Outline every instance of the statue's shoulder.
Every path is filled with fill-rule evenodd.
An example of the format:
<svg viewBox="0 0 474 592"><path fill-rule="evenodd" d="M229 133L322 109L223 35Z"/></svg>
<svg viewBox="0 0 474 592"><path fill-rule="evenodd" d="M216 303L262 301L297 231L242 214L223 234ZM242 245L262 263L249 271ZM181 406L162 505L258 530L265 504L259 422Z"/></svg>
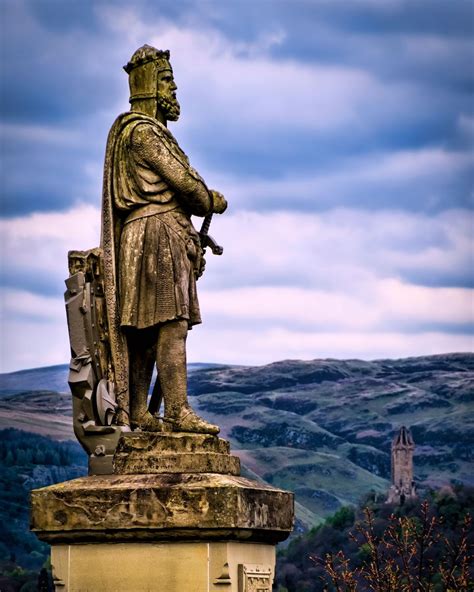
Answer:
<svg viewBox="0 0 474 592"><path fill-rule="evenodd" d="M128 149L135 143L142 144L141 149L145 145L158 141L166 145L168 149L176 154L180 151L178 144L171 134L167 132L167 128L161 124L154 118L138 112L126 112L119 115L115 120L110 129L107 142L107 151L114 152L116 148L125 147Z"/></svg>
<svg viewBox="0 0 474 592"><path fill-rule="evenodd" d="M190 166L188 157L180 147L177 141L167 127L162 124L156 119L138 112L127 112L118 116L113 124L109 134L108 146L110 150L113 146L121 145L131 147L136 142L140 145L139 150L146 153L149 150L154 150L154 145L158 142L164 147L170 156L180 163L181 166L187 169L192 176L201 181L201 179L197 172Z"/></svg>
<svg viewBox="0 0 474 592"><path fill-rule="evenodd" d="M167 127L154 118L138 112L131 111L120 114L114 122L109 133L109 137L115 137L125 135L130 136L137 129L137 136L141 136L152 135L153 139L157 139L162 141L169 146L177 149L182 152L177 141Z"/></svg>
<svg viewBox="0 0 474 592"><path fill-rule="evenodd" d="M150 142L150 149L153 149L153 144L157 142L163 145L170 155L180 162L182 166L189 167L189 160L187 156L181 148L173 135L168 128L155 119L147 116L143 116L139 119L129 120L126 127L128 137L136 138L142 145Z"/></svg>
<svg viewBox="0 0 474 592"><path fill-rule="evenodd" d="M118 116L113 123L109 133L109 138L117 137L122 135L125 133L130 134L137 126L142 125L150 126L155 129L159 122L153 118L137 112L125 112Z"/></svg>
<svg viewBox="0 0 474 592"><path fill-rule="evenodd" d="M165 126L156 119L142 114L136 114L138 116L132 117L126 117L123 121L128 131L136 130L137 134L148 135L156 139L158 139L168 144L178 145L177 141L167 127ZM134 114L128 114L131 115L136 115Z"/></svg>

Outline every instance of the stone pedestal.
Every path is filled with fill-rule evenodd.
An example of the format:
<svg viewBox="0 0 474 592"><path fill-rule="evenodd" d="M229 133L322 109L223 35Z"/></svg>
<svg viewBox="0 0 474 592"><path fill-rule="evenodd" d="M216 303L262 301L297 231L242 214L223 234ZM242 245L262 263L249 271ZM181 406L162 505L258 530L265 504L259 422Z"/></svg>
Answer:
<svg viewBox="0 0 474 592"><path fill-rule="evenodd" d="M230 455L230 447L227 441L211 435L179 433L161 434L154 434L139 432L133 432L122 435L119 441L113 462L114 472L120 474L186 473L212 473L240 475L240 458Z"/></svg>
<svg viewBox="0 0 474 592"><path fill-rule="evenodd" d="M86 477L32 491L31 499L31 529L42 539L52 544L52 560L56 589L71 592L136 592L147 591L180 592L207 592L216 590L230 592L270 592L274 573L275 544L289 536L293 522L293 494L239 476L239 460L229 454L228 442L213 436L188 434L149 434L136 432L122 435L114 459L115 474Z"/></svg>
<svg viewBox="0 0 474 592"><path fill-rule="evenodd" d="M127 543L80 545L55 545L52 550L52 563L54 567L55 587L57 591L132 592L144 591L157 592L228 592L240 590L247 592L271 592L275 559L275 548L271 545L231 542L183 542L165 543Z"/></svg>

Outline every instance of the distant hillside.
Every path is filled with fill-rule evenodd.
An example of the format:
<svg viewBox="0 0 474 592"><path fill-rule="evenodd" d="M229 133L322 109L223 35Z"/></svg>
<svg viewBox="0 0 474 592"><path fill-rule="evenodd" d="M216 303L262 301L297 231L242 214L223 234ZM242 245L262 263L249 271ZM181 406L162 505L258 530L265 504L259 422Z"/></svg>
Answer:
<svg viewBox="0 0 474 592"><path fill-rule="evenodd" d="M390 476L390 441L400 425L410 426L417 446L415 456L415 477L426 486L436 486L453 480L474 484L473 458L474 426L474 354L447 354L406 359L373 361L345 360L282 361L259 367L209 370L194 373L190 380L190 390L195 395L200 411L221 426L224 437L230 438L246 466L269 482L295 491L299 502L318 519L336 510L342 504L355 503L369 488L384 495Z"/></svg>
<svg viewBox="0 0 474 592"><path fill-rule="evenodd" d="M296 491L298 515L302 524L309 526L348 503L355 503L370 490L385 495L390 474L390 443L395 432L401 424L411 427L417 447L415 455L415 474L419 484L435 486L452 481L473 484L474 404L474 354L447 354L397 360L358 361L348 360L283 361L259 367L209 366L191 371L189 379L189 389L193 404L205 417L221 425L223 437L229 438L236 453L241 457L247 474L256 475L275 485ZM63 440L72 439L70 395L56 392L65 390L67 366L59 366L14 373L0 376L0 428L13 427ZM63 372L62 386L58 389L59 372Z"/></svg>
<svg viewBox="0 0 474 592"><path fill-rule="evenodd" d="M68 381L68 376L69 366L65 364L52 366L21 370L16 372L0 374L0 396L7 394L12 394L24 391L44 391L69 392ZM213 368L222 368L224 365L209 363L192 363L188 365L188 372L191 373L197 370Z"/></svg>
<svg viewBox="0 0 474 592"><path fill-rule="evenodd" d="M68 371L68 364L51 366L32 369L27 369L10 373L0 374L0 396L7 394L11 394L23 391L37 391L46 390L60 392L64 392L68 391L68 385L67 381Z"/></svg>

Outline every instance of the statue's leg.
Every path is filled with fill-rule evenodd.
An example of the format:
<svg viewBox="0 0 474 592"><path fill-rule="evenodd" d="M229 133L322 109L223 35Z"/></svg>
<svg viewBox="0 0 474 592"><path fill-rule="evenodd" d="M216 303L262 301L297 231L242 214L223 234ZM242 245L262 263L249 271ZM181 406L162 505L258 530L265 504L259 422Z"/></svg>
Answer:
<svg viewBox="0 0 474 592"><path fill-rule="evenodd" d="M148 412L147 400L155 361L156 345L158 331L156 327L150 329L128 329L127 336L129 355L130 404L130 418L132 428L139 428L146 431L161 431L161 423Z"/></svg>
<svg viewBox="0 0 474 592"><path fill-rule="evenodd" d="M188 329L188 323L184 320L176 320L165 323L160 326L157 347L157 360L158 376L163 394L165 407L165 418L170 419L176 419L182 408L186 406L187 402L187 379L186 356L186 341Z"/></svg>
<svg viewBox="0 0 474 592"><path fill-rule="evenodd" d="M163 394L165 409L165 427L174 431L180 431L216 434L220 431L218 427L205 421L196 415L188 404L187 389L186 344L188 329L188 324L186 320L175 320L160 325L157 347L157 360L158 376Z"/></svg>

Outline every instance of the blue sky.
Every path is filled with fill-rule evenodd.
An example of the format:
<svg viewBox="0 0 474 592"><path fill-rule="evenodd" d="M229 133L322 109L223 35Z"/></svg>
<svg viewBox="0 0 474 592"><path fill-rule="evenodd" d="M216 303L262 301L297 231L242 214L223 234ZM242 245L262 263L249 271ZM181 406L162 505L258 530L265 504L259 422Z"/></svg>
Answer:
<svg viewBox="0 0 474 592"><path fill-rule="evenodd" d="M0 6L2 23L1 154L3 160L1 238L2 371L68 362L68 342L62 298L67 250L98 245L103 156L107 133L116 115L128 109L128 83L122 67L143 42L170 50L183 117L170 128L210 187L223 191L229 201L228 213L213 220L212 234L226 247L223 258L208 256L206 275L198 282L204 323L189 334L189 360L258 364L285 358L354 357L366 359L473 350L473 303L473 45L474 11L472 2L435 0L175 0L171 1L3 0Z"/></svg>

